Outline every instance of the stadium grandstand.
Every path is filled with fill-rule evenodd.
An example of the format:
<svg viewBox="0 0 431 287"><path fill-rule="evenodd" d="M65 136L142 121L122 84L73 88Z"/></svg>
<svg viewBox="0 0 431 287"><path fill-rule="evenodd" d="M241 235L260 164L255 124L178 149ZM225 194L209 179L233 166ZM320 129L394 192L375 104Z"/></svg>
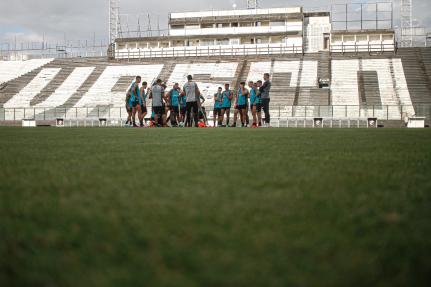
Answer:
<svg viewBox="0 0 431 287"><path fill-rule="evenodd" d="M169 91L176 81L182 86L186 81L187 75L193 75L204 97L206 110L212 111L214 93L227 82L236 90L241 81L256 81L262 78L263 73L270 73L272 82L270 109L275 126L313 126L317 117L329 126L345 124L359 126L374 118L388 126L399 126L412 117L425 117L428 125L431 117L431 48L422 47L399 47L391 19L386 21L377 18L374 28L364 21L359 29L350 29L346 20L346 28L335 30L331 11L317 10L311 12L301 7L260 9L256 7L252 9L221 11L175 13L169 14L169 30L167 35L144 37L114 37L108 51L108 57L94 57L35 59L24 61L0 61L0 120L2 124L11 124L28 119L49 123L59 118L76 122L105 119L111 124L121 124L128 117L124 103L125 95L136 75L141 75L144 81L152 83L159 78L166 82ZM208 117L213 118L210 111Z"/></svg>

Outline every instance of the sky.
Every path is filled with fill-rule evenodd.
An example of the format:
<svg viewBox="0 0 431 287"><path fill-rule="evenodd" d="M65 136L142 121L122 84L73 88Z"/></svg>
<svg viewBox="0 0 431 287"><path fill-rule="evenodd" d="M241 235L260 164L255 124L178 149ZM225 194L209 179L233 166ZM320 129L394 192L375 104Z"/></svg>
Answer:
<svg viewBox="0 0 431 287"><path fill-rule="evenodd" d="M13 43L16 36L17 42L40 42L44 40L48 42L57 42L66 40L82 41L95 39L99 41L108 39L108 30L109 0L0 0L0 46L7 42ZM233 4L237 4L238 9L246 7L246 0L166 0L150 1L120 0L123 25L129 18L130 30L136 30L138 14L142 25L147 25L147 14L151 14L153 30L157 27L157 19L159 19L161 29L167 27L167 20L169 12L195 11L217 9L231 9ZM264 0L259 0L260 8L295 6L300 5L306 7L330 7L330 3L346 3L346 0ZM414 4L413 18L418 19L422 26L431 27L431 18L426 16L431 6L431 0L413 0ZM398 10L399 0L394 0L394 9ZM397 14L395 10L395 21L394 26L399 26ZM349 2L376 2L364 0L354 0Z"/></svg>

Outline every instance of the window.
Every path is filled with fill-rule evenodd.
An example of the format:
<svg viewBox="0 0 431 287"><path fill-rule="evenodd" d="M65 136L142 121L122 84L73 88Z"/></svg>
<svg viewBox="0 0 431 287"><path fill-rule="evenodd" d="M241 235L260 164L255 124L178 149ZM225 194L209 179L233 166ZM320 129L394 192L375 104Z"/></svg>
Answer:
<svg viewBox="0 0 431 287"><path fill-rule="evenodd" d="M342 42L342 36L340 35L332 35L332 42L334 43L338 42Z"/></svg>
<svg viewBox="0 0 431 287"><path fill-rule="evenodd" d="M379 43L380 39L380 35L369 35L369 40L370 42L374 41L378 41Z"/></svg>
<svg viewBox="0 0 431 287"><path fill-rule="evenodd" d="M232 23L232 27L238 27L239 25L239 23L235 22L237 23Z"/></svg>
<svg viewBox="0 0 431 287"><path fill-rule="evenodd" d="M393 39L393 35L382 35L382 40L385 41L392 41Z"/></svg>
<svg viewBox="0 0 431 287"><path fill-rule="evenodd" d="M284 26L285 24L285 22L283 21L278 21L276 22L270 22L270 26Z"/></svg>
<svg viewBox="0 0 431 287"><path fill-rule="evenodd" d="M354 42L355 40L355 36L353 35L344 35L343 37L343 41L346 42Z"/></svg>
<svg viewBox="0 0 431 287"><path fill-rule="evenodd" d="M271 39L271 43L283 43L283 37L272 37Z"/></svg>
<svg viewBox="0 0 431 287"><path fill-rule="evenodd" d="M184 25L171 25L171 29L184 29Z"/></svg>
<svg viewBox="0 0 431 287"><path fill-rule="evenodd" d="M216 42L217 45L229 45L229 39L217 39Z"/></svg>
<svg viewBox="0 0 431 287"><path fill-rule="evenodd" d="M356 42L367 42L368 38L367 40L367 35L357 35L356 38Z"/></svg>
<svg viewBox="0 0 431 287"><path fill-rule="evenodd" d="M230 45L239 45L240 43L240 39L230 39Z"/></svg>
<svg viewBox="0 0 431 287"><path fill-rule="evenodd" d="M258 22L255 22L255 26L260 27L258 26L262 26L262 24L259 20Z"/></svg>

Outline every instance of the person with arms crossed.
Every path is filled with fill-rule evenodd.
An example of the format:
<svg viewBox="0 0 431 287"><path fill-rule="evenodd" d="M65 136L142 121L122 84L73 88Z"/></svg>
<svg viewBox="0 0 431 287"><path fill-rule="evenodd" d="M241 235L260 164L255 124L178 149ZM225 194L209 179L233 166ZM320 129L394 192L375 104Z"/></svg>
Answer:
<svg viewBox="0 0 431 287"><path fill-rule="evenodd" d="M226 126L229 127L230 118L230 114L231 104L233 97L233 93L230 89L230 84L226 83L225 85L225 89L222 94L222 100L221 115L221 119L222 125L223 127L223 123L225 115L226 115Z"/></svg>
<svg viewBox="0 0 431 287"><path fill-rule="evenodd" d="M247 98L249 94L249 92L247 88L245 88L245 82L241 82L240 85L240 89L239 87L235 105L234 118L234 122L233 127L236 127L236 125L238 113L240 114L240 118L242 126L243 127L247 126L246 125L247 104Z"/></svg>
<svg viewBox="0 0 431 287"><path fill-rule="evenodd" d="M264 80L263 84L259 89L262 101L262 105L265 116L265 122L267 127L270 127L270 114L269 110L270 98L270 88L271 90L270 74L265 72L264 76Z"/></svg>
<svg viewBox="0 0 431 287"><path fill-rule="evenodd" d="M214 94L214 102L213 119L214 123L213 125L215 128L218 121L219 128L222 124L221 123L222 119L221 116L222 98L222 87L219 87L217 93Z"/></svg>

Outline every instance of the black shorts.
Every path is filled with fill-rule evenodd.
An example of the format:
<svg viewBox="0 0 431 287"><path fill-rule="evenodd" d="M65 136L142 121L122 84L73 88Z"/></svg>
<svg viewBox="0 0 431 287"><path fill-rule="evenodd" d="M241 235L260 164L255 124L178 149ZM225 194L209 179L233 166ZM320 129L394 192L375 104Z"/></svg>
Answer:
<svg viewBox="0 0 431 287"><path fill-rule="evenodd" d="M213 112L214 116L221 116L221 108L214 108Z"/></svg>
<svg viewBox="0 0 431 287"><path fill-rule="evenodd" d="M256 103L256 111L260 113L262 110L262 104L258 103L257 105Z"/></svg>
<svg viewBox="0 0 431 287"><path fill-rule="evenodd" d="M246 110L247 109L247 105L238 105L237 104L236 109L241 110Z"/></svg>
<svg viewBox="0 0 431 287"><path fill-rule="evenodd" d="M142 113L147 113L147 109L145 105L141 105L141 109Z"/></svg>
<svg viewBox="0 0 431 287"><path fill-rule="evenodd" d="M170 110L172 110L170 111L176 114L179 114L179 107L177 106L172 106Z"/></svg>
<svg viewBox="0 0 431 287"><path fill-rule="evenodd" d="M132 107L128 104L125 105L125 106L128 113L131 113L132 111Z"/></svg>
<svg viewBox="0 0 431 287"><path fill-rule="evenodd" d="M139 104L139 102L133 102L132 106L133 104L133 108L136 108Z"/></svg>
<svg viewBox="0 0 431 287"><path fill-rule="evenodd" d="M231 109L230 105L229 107L223 107L220 109L225 110L230 110Z"/></svg>
<svg viewBox="0 0 431 287"><path fill-rule="evenodd" d="M153 107L153 111L155 115L161 116L163 115L165 111L164 107Z"/></svg>

